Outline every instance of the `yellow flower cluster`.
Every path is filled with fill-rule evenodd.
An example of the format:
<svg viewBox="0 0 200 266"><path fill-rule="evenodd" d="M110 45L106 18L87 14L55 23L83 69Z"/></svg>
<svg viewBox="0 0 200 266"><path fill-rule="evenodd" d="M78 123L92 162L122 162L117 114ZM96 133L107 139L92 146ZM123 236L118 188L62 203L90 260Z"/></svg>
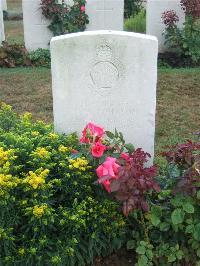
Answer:
<svg viewBox="0 0 200 266"><path fill-rule="evenodd" d="M50 133L49 136L49 138L53 140L58 139L58 135L54 133Z"/></svg>
<svg viewBox="0 0 200 266"><path fill-rule="evenodd" d="M30 112L26 112L22 115L22 119L26 120L30 120L32 118L32 114Z"/></svg>
<svg viewBox="0 0 200 266"><path fill-rule="evenodd" d="M35 137L38 136L39 136L40 133L37 131L33 131L32 130L31 135Z"/></svg>
<svg viewBox="0 0 200 266"><path fill-rule="evenodd" d="M19 248L18 253L20 256L24 256L25 254L25 249L23 248Z"/></svg>
<svg viewBox="0 0 200 266"><path fill-rule="evenodd" d="M19 179L15 177L14 177L11 175L0 174L0 187L4 189L6 188L10 188L8 189L16 187L19 183Z"/></svg>
<svg viewBox="0 0 200 266"><path fill-rule="evenodd" d="M74 159L69 159L69 164L70 162L69 169L75 169L83 171L85 171L90 168L88 165L88 161L84 158L86 157L82 157Z"/></svg>
<svg viewBox="0 0 200 266"><path fill-rule="evenodd" d="M5 151L4 150L1 146L0 149L0 166L2 166L8 161L10 156L13 156L14 151L12 149Z"/></svg>
<svg viewBox="0 0 200 266"><path fill-rule="evenodd" d="M45 179L49 173L49 171L50 170L46 169L44 170L39 174L35 173L31 171L29 171L29 175L28 177L24 179L23 183L27 183L32 187L34 188L32 189L38 189L36 188L40 187L45 184Z"/></svg>
<svg viewBox="0 0 200 266"><path fill-rule="evenodd" d="M72 148L64 146L65 145L60 145L58 148L59 153L60 152L64 152L63 153L72 151Z"/></svg>
<svg viewBox="0 0 200 266"><path fill-rule="evenodd" d="M38 147L34 153L33 151L33 154L40 157L40 158L44 158L48 156L50 154L45 148L41 147L39 147L39 149Z"/></svg>
<svg viewBox="0 0 200 266"><path fill-rule="evenodd" d="M34 206L33 209L33 214L36 218L40 218L44 215L45 211L47 208L47 204L43 204L39 206L39 205Z"/></svg>

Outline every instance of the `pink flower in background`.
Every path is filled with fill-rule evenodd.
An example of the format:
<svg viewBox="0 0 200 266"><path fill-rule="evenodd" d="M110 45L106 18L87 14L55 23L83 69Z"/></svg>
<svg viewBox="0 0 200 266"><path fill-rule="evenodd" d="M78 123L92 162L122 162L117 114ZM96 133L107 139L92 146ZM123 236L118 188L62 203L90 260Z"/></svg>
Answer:
<svg viewBox="0 0 200 266"><path fill-rule="evenodd" d="M98 142L100 138L104 135L105 132L103 128L97 125L95 125L92 123L88 123L82 132L82 136L80 140L80 142L85 143L87 143Z"/></svg>
<svg viewBox="0 0 200 266"><path fill-rule="evenodd" d="M83 4L81 7L81 12L85 12L85 6Z"/></svg>
<svg viewBox="0 0 200 266"><path fill-rule="evenodd" d="M100 142L96 142L92 147L91 151L93 156L94 157L98 158L102 157L103 154L106 149L106 146L104 145Z"/></svg>
<svg viewBox="0 0 200 266"><path fill-rule="evenodd" d="M107 191L110 192L111 192L110 187L110 179L117 179L117 177L120 165L119 166L116 162L116 158L108 157L107 157L105 162L96 169L96 172L99 179L100 179L104 177L108 177L108 179L102 180L104 181L99 180L99 183L102 183Z"/></svg>

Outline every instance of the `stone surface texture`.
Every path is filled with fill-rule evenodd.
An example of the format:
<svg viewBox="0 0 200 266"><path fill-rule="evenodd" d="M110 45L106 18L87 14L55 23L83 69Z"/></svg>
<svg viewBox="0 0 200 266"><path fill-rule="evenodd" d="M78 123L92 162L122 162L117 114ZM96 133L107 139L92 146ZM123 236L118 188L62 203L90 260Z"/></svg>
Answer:
<svg viewBox="0 0 200 266"><path fill-rule="evenodd" d="M86 6L86 13L88 14L90 23L87 26L87 30L91 31L92 30L123 30L124 8L124 0L88 0Z"/></svg>
<svg viewBox="0 0 200 266"><path fill-rule="evenodd" d="M3 17L2 2L1 0L0 1L0 47L2 43L2 41L6 40L5 39L4 26Z"/></svg>
<svg viewBox="0 0 200 266"><path fill-rule="evenodd" d="M51 43L52 69L53 102L54 112L54 120L55 130L60 133L80 132L88 122L92 122L101 125L107 130L114 131L115 128L123 133L126 141L132 143L137 147L141 147L149 153L154 154L154 142L155 120L157 68L157 54L158 50L156 38L151 36L133 33L114 31L89 31L82 33L70 34L52 38Z"/></svg>
<svg viewBox="0 0 200 266"><path fill-rule="evenodd" d="M37 48L41 48L48 49L50 40L52 38L52 34L50 30L46 27L51 23L42 15L42 11L40 7L40 0L24 0L22 1L23 13L24 33L25 45L28 51L36 50Z"/></svg>
<svg viewBox="0 0 200 266"><path fill-rule="evenodd" d="M162 13L169 10L172 10L177 11L176 12L179 17L179 22L176 24L181 28L182 28L185 21L185 15L182 9L181 10L180 0L148 0L147 3L147 22L146 26L147 30L147 34L152 35L157 37L159 46L159 50L160 52L164 52L168 48L164 45L165 39L163 33L165 29L165 25L163 24L161 19Z"/></svg>
<svg viewBox="0 0 200 266"><path fill-rule="evenodd" d="M7 1L6 0L2 0L2 7L3 11L7 11Z"/></svg>

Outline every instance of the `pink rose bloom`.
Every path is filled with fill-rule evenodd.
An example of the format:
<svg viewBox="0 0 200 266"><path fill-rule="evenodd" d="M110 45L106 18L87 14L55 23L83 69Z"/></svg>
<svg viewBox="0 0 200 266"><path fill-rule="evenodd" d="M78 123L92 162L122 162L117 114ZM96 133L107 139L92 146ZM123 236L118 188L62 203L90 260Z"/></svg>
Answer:
<svg viewBox="0 0 200 266"><path fill-rule="evenodd" d="M103 128L97 125L95 125L92 123L88 123L82 132L82 136L80 140L80 142L85 143L89 143L93 142L93 141L97 141L102 137L105 132ZM92 141L90 140L92 139Z"/></svg>
<svg viewBox="0 0 200 266"><path fill-rule="evenodd" d="M130 157L129 154L122 152L124 153L121 153L120 157L126 161L129 161Z"/></svg>
<svg viewBox="0 0 200 266"><path fill-rule="evenodd" d="M106 177L106 176L111 178L116 179L117 177L118 172L120 165L119 166L116 162L116 158L108 157L107 157L105 162L96 169L96 171L98 178ZM102 182L105 188L109 193L111 192L110 187L110 178L109 180L105 180Z"/></svg>
<svg viewBox="0 0 200 266"><path fill-rule="evenodd" d="M104 145L100 142L96 142L92 147L91 151L93 156L94 157L98 158L102 157L103 154L106 149L106 146Z"/></svg>
<svg viewBox="0 0 200 266"><path fill-rule="evenodd" d="M81 7L81 12L85 12L85 6L83 4Z"/></svg>

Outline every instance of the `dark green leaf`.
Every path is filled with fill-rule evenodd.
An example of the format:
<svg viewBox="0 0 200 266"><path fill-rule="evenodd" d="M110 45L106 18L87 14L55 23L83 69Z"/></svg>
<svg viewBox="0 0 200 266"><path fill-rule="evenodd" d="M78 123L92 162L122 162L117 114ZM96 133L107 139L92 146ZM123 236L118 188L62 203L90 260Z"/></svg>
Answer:
<svg viewBox="0 0 200 266"><path fill-rule="evenodd" d="M143 253L144 255L146 250L144 246L139 246L138 248L137 246L136 252L141 255L142 255Z"/></svg>
<svg viewBox="0 0 200 266"><path fill-rule="evenodd" d="M131 240L127 242L127 248L128 250L136 248L135 247L135 241L133 240Z"/></svg>
<svg viewBox="0 0 200 266"><path fill-rule="evenodd" d="M192 204L187 202L187 204L186 202L183 206L184 211L191 214L192 213L194 213L194 208Z"/></svg>
<svg viewBox="0 0 200 266"><path fill-rule="evenodd" d="M171 216L172 222L174 225L181 224L183 222L184 218L184 212L183 210L178 208L179 209L175 209L172 214Z"/></svg>

